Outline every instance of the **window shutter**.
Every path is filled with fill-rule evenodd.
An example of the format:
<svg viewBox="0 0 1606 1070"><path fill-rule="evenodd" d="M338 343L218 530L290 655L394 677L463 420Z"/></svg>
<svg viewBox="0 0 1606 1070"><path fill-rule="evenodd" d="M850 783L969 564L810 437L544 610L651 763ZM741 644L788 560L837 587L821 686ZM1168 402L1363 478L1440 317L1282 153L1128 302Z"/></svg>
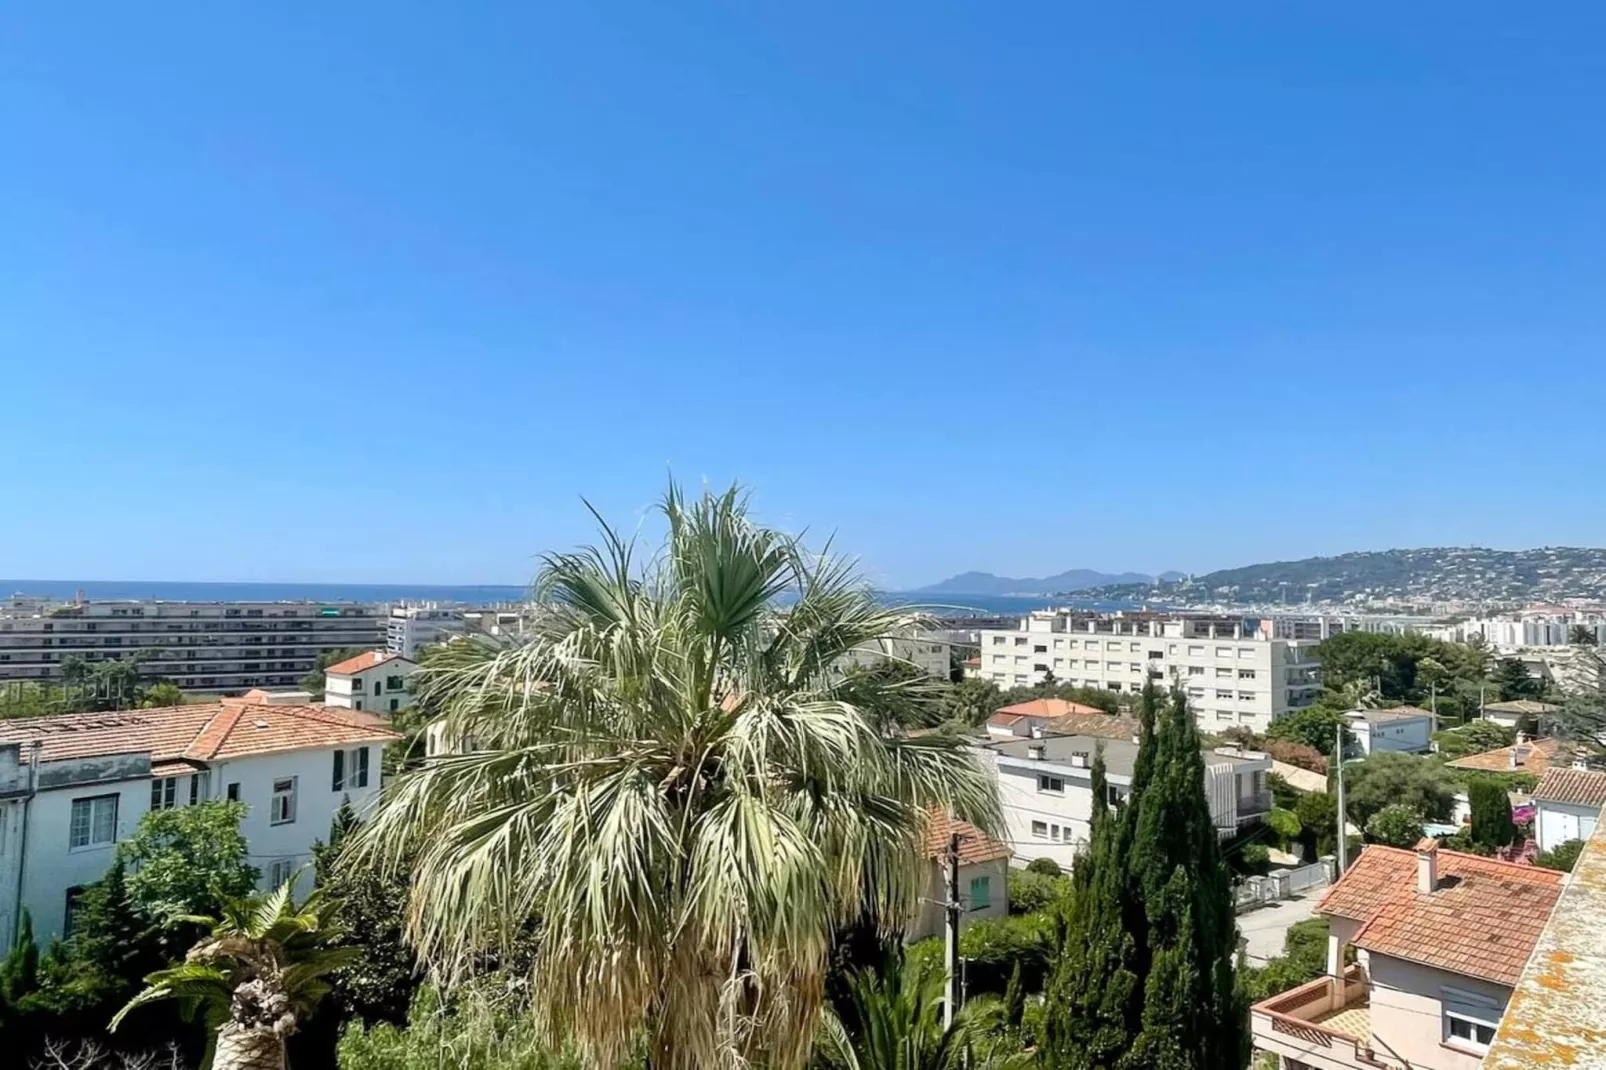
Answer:
<svg viewBox="0 0 1606 1070"><path fill-rule="evenodd" d="M357 770L355 780L355 787L365 788L368 783L369 752L367 747L362 747L357 749L355 753Z"/></svg>
<svg viewBox="0 0 1606 1070"><path fill-rule="evenodd" d="M333 765L332 790L341 791L344 785L344 762L345 754L343 750L336 749L333 754Z"/></svg>

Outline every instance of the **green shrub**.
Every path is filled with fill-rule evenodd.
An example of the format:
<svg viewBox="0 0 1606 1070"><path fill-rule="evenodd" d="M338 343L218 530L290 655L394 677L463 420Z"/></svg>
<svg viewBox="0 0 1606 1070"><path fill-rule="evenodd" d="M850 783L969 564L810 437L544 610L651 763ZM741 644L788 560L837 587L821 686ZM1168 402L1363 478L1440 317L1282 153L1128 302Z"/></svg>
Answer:
<svg viewBox="0 0 1606 1070"><path fill-rule="evenodd" d="M1059 877L1063 871L1057 862L1050 858L1042 857L1033 860L1025 867L1025 871L1049 877Z"/></svg>
<svg viewBox="0 0 1606 1070"><path fill-rule="evenodd" d="M1585 845L1585 840L1574 839L1565 842L1547 851L1542 851L1534 856L1534 864L1545 868L1567 872L1571 872Z"/></svg>
<svg viewBox="0 0 1606 1070"><path fill-rule="evenodd" d="M1044 876L1041 872L1026 870L1012 870L1009 875L1009 914L1030 914L1048 909L1070 890L1070 878L1060 876Z"/></svg>

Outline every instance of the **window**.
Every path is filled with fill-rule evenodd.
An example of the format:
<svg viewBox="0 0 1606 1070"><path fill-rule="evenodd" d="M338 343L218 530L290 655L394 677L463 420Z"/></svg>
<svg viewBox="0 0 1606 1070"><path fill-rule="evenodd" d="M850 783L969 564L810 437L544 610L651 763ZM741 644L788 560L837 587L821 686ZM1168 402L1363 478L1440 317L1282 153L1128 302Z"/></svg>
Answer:
<svg viewBox="0 0 1606 1070"><path fill-rule="evenodd" d="M1187 689L1188 696L1194 698L1203 698L1205 693L1203 688L1197 687L1192 687Z"/></svg>
<svg viewBox="0 0 1606 1070"><path fill-rule="evenodd" d="M1034 644L1033 649L1033 654L1040 654L1047 653L1048 649L1047 644Z"/></svg>
<svg viewBox="0 0 1606 1070"><path fill-rule="evenodd" d="M363 711L363 701L360 699L356 699L354 703L354 709L358 711Z"/></svg>
<svg viewBox="0 0 1606 1070"><path fill-rule="evenodd" d="M1233 677L1233 669L1229 667L1217 667L1215 671L1216 679L1225 678L1229 679Z"/></svg>
<svg viewBox="0 0 1606 1070"><path fill-rule="evenodd" d="M1215 656L1219 658L1231 658L1233 655L1233 649L1230 647L1217 647L1215 650Z"/></svg>
<svg viewBox="0 0 1606 1070"><path fill-rule="evenodd" d="M1152 650L1148 652L1148 658L1151 660L1163 659L1164 653L1159 650Z"/></svg>
<svg viewBox="0 0 1606 1070"><path fill-rule="evenodd" d="M226 785L226 797L227 801L234 802L240 801L240 782L232 782Z"/></svg>
<svg viewBox="0 0 1606 1070"><path fill-rule="evenodd" d="M296 813L296 777L278 779L273 782L270 810L270 824L276 825L294 823Z"/></svg>
<svg viewBox="0 0 1606 1070"><path fill-rule="evenodd" d="M1231 690L1216 689L1215 694L1216 699L1221 700L1232 700L1235 693Z"/></svg>
<svg viewBox="0 0 1606 1070"><path fill-rule="evenodd" d="M1111 806L1117 805L1123 801L1123 797L1118 786L1111 784L1107 784L1107 803Z"/></svg>
<svg viewBox="0 0 1606 1070"><path fill-rule="evenodd" d="M1188 676L1202 676L1206 673L1204 667L1200 666L1188 666Z"/></svg>
<svg viewBox="0 0 1606 1070"><path fill-rule="evenodd" d="M174 808L176 804L177 777L153 778L151 785L150 810L155 811Z"/></svg>
<svg viewBox="0 0 1606 1070"><path fill-rule="evenodd" d="M1065 664L1065 659L1062 657L1057 657L1053 659L1053 664L1058 667L1063 668Z"/></svg>
<svg viewBox="0 0 1606 1070"><path fill-rule="evenodd" d="M399 699L393 698L389 700L389 712L396 712L399 708Z"/></svg>
<svg viewBox="0 0 1606 1070"><path fill-rule="evenodd" d="M1038 775L1038 792L1063 793L1064 789L1064 782L1061 777L1042 775Z"/></svg>
<svg viewBox="0 0 1606 1070"><path fill-rule="evenodd" d="M1473 993L1447 987L1442 990L1443 1040L1447 1045L1481 1054L1486 1052L1494 1037L1501 1014L1500 1005L1492 999Z"/></svg>
<svg viewBox="0 0 1606 1070"><path fill-rule="evenodd" d="M1019 646L1023 646L1027 645L1027 637L1014 637L1014 645Z"/></svg>
<svg viewBox="0 0 1606 1070"><path fill-rule="evenodd" d="M1231 721L1233 718L1233 712L1229 710L1217 710L1215 714L1217 721L1222 720Z"/></svg>
<svg viewBox="0 0 1606 1070"><path fill-rule="evenodd" d="M969 901L971 911L977 911L988 909L991 905L990 888L990 878L986 876L980 876L969 879Z"/></svg>
<svg viewBox="0 0 1606 1070"><path fill-rule="evenodd" d="M294 865L293 860L286 859L273 861L268 867L268 889L277 889L293 878L294 874Z"/></svg>
<svg viewBox="0 0 1606 1070"><path fill-rule="evenodd" d="M1005 655L999 654L995 654L991 656L992 663L997 664L1002 664L1005 660Z"/></svg>
<svg viewBox="0 0 1606 1070"><path fill-rule="evenodd" d="M1129 649L1131 653L1140 653L1142 649L1142 644L1137 642L1131 642Z"/></svg>
<svg viewBox="0 0 1606 1070"><path fill-rule="evenodd" d="M335 750L333 756L332 790L337 791L368 787L369 751L365 746L348 750Z"/></svg>
<svg viewBox="0 0 1606 1070"><path fill-rule="evenodd" d="M1254 692L1248 691L1239 691L1237 695L1239 701L1244 702L1254 702L1256 697Z"/></svg>
<svg viewBox="0 0 1606 1070"><path fill-rule="evenodd" d="M1057 649L1062 648L1064 644L1064 640L1060 638L1055 638L1053 641L1053 646Z"/></svg>
<svg viewBox="0 0 1606 1070"><path fill-rule="evenodd" d="M1099 649L1099 643L1095 640L1084 640L1084 649L1095 651Z"/></svg>
<svg viewBox="0 0 1606 1070"><path fill-rule="evenodd" d="M1006 641L1006 636L993 636L992 641L993 645L1005 645Z"/></svg>
<svg viewBox="0 0 1606 1070"><path fill-rule="evenodd" d="M1191 656L1203 656L1205 653L1205 647L1202 645L1190 645L1188 648L1188 654Z"/></svg>
<svg viewBox="0 0 1606 1070"><path fill-rule="evenodd" d="M405 681L403 677L399 675L386 677L385 686L388 691L398 691L403 689L405 685Z"/></svg>
<svg viewBox="0 0 1606 1070"><path fill-rule="evenodd" d="M1017 684L1023 684L1027 682L1027 678L1025 674L1014 674L1013 681Z"/></svg>
<svg viewBox="0 0 1606 1070"><path fill-rule="evenodd" d="M381 694L382 686L380 681L375 680L373 684L373 693L376 697Z"/></svg>
<svg viewBox="0 0 1606 1070"><path fill-rule="evenodd" d="M69 839L70 850L107 845L115 843L119 796L114 794L72 800Z"/></svg>
<svg viewBox="0 0 1606 1070"><path fill-rule="evenodd" d="M1054 842L1061 842L1061 827L1056 824L1051 826L1051 840Z"/></svg>
<svg viewBox="0 0 1606 1070"><path fill-rule="evenodd" d="M1046 822L1038 821L1033 820L1030 826L1032 836L1040 838L1047 838L1048 834L1048 826Z"/></svg>
<svg viewBox="0 0 1606 1070"><path fill-rule="evenodd" d="M1106 643L1106 649L1109 651L1120 651L1122 648L1122 643L1111 641Z"/></svg>
<svg viewBox="0 0 1606 1070"><path fill-rule="evenodd" d="M1243 680L1252 680L1256 679L1256 670L1252 669L1244 669L1240 668L1238 671L1238 679Z"/></svg>
<svg viewBox="0 0 1606 1070"><path fill-rule="evenodd" d="M192 774L189 779L189 804L194 805L206 799L208 792L206 781L202 774Z"/></svg>
<svg viewBox="0 0 1606 1070"><path fill-rule="evenodd" d="M1118 692L1122 690L1122 684L1118 681L1110 681L1107 685L1109 691Z"/></svg>
<svg viewBox="0 0 1606 1070"><path fill-rule="evenodd" d="M1238 649L1238 657L1241 659L1253 659L1255 656L1255 649L1246 647Z"/></svg>
<svg viewBox="0 0 1606 1070"><path fill-rule="evenodd" d="M85 886L71 886L66 890L63 929L63 937L70 937L74 935L78 922Z"/></svg>

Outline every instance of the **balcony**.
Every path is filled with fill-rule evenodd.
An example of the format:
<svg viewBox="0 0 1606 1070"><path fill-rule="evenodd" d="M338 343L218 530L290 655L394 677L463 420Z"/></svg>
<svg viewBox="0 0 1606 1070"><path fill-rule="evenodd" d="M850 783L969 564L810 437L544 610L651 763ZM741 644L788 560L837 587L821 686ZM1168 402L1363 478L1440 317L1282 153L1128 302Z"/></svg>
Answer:
<svg viewBox="0 0 1606 1070"><path fill-rule="evenodd" d="M1389 1066L1372 1049L1370 1010L1365 978L1359 966L1349 966L1342 979L1325 976L1257 1004L1250 1009L1254 1048L1278 1055L1285 1066L1301 1066L1319 1070L1370 1070Z"/></svg>
<svg viewBox="0 0 1606 1070"><path fill-rule="evenodd" d="M1236 797L1236 811L1239 824L1262 821L1273 807L1273 798L1270 790Z"/></svg>

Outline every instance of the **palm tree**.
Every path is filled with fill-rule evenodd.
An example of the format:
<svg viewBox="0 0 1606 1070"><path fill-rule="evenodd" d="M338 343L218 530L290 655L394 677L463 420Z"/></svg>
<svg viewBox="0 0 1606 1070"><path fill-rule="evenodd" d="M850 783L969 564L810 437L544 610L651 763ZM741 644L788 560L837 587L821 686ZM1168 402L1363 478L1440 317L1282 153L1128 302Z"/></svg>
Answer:
<svg viewBox="0 0 1606 1070"><path fill-rule="evenodd" d="M330 989L324 977L353 959L354 949L332 949L322 946L330 935L322 903L314 895L298 908L291 899L291 881L271 892L226 903L221 919L192 918L211 927L211 933L190 949L184 962L146 976L147 988L134 997L111 1021L113 1032L134 1008L163 999L179 999L187 1015L203 1011L212 1036L204 1064L219 1070L285 1070L285 1039Z"/></svg>
<svg viewBox="0 0 1606 1070"><path fill-rule="evenodd" d="M613 1068L636 1053L669 1070L743 1066L755 1056L779 1070L801 1066L816 1034L833 931L868 914L890 931L911 917L931 865L922 850L928 806L947 806L986 829L997 827L996 790L959 739L944 735L906 736L897 722L939 719L940 684L893 673L844 671L849 653L908 627L916 618L880 607L843 561L806 553L799 539L752 523L737 489L688 501L672 486L661 505L668 532L662 551L642 563L634 545L602 524L602 547L547 556L537 582L538 622L523 644L500 651L464 643L413 676L423 703L444 711L444 738L472 741L466 752L436 757L396 779L352 844L359 857L400 872L413 850L407 932L427 964L449 986L494 962L532 961L532 1015L551 1042L572 1041L594 1065Z"/></svg>
<svg viewBox="0 0 1606 1070"><path fill-rule="evenodd" d="M1008 1026L1002 1002L992 997L968 1003L946 1028L943 1023L944 972L930 960L900 965L894 956L881 970L856 971L849 980L846 1004L836 1013L826 1013L819 1063L832 1070L999 1070L1030 1065L1033 1056L1021 1050L1017 1030Z"/></svg>

